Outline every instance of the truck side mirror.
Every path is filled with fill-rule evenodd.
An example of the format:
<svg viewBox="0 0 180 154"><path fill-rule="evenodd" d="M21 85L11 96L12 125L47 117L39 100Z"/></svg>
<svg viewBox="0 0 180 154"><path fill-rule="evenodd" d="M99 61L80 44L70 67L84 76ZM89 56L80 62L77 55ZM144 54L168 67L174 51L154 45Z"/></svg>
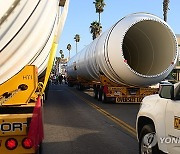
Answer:
<svg viewBox="0 0 180 154"><path fill-rule="evenodd" d="M174 97L174 85L170 84L166 84L168 85L161 85L160 87L159 96L162 98L168 99L172 99L173 101Z"/></svg>

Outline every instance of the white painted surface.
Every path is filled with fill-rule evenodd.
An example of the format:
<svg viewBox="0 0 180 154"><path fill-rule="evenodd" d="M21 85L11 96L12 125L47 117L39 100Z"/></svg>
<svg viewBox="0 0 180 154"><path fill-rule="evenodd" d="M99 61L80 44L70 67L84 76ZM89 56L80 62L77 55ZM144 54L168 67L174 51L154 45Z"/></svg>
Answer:
<svg viewBox="0 0 180 154"><path fill-rule="evenodd" d="M70 60L67 67L68 75L75 78L78 75L87 80L99 80L99 74L102 73L112 81L119 84L123 84L131 86L143 86L152 85L157 83L163 79L170 73L174 66L177 60L178 54L177 40L175 35L171 29L164 21L157 17L153 15L144 13L135 13L127 16L119 21L108 30L86 47L80 52L72 58ZM77 70L73 69L76 65Z"/></svg>
<svg viewBox="0 0 180 154"><path fill-rule="evenodd" d="M58 13L60 13L59 0L20 0L17 6L10 12L5 21L2 22L0 26L0 84L6 81L16 74L26 65L36 65L38 68L38 73L41 74L46 68L52 44L54 40L54 35L60 35L59 28L61 32L67 15L68 5L66 5L66 10L63 17ZM0 17L4 16L5 12L11 9L13 1L7 0L9 1L0 1L0 8L1 12ZM62 21L64 22L60 22L62 17Z"/></svg>

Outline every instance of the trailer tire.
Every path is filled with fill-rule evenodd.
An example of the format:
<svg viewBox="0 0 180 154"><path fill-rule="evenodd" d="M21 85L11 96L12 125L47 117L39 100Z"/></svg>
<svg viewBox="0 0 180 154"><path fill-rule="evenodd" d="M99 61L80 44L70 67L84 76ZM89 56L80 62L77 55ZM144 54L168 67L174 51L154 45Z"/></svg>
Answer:
<svg viewBox="0 0 180 154"><path fill-rule="evenodd" d="M103 91L103 89L101 88L99 88L98 93L98 101L102 101Z"/></svg>
<svg viewBox="0 0 180 154"><path fill-rule="evenodd" d="M84 87L81 83L77 85L77 88L79 91L83 91L84 89Z"/></svg>
<svg viewBox="0 0 180 154"><path fill-rule="evenodd" d="M108 102L107 99L106 95L103 91L102 97L102 101L103 103L107 103Z"/></svg>
<svg viewBox="0 0 180 154"><path fill-rule="evenodd" d="M98 89L96 85L93 85L94 93L94 98L97 99L98 99Z"/></svg>
<svg viewBox="0 0 180 154"><path fill-rule="evenodd" d="M42 150L42 141L39 145L38 150L37 148L36 154L42 154L43 153Z"/></svg>
<svg viewBox="0 0 180 154"><path fill-rule="evenodd" d="M69 82L68 81L68 86L71 87L75 86L72 84L74 83Z"/></svg>
<svg viewBox="0 0 180 154"><path fill-rule="evenodd" d="M145 145L144 141L143 141L145 136L148 134L155 134L155 129L153 125L151 124L147 124L149 125L145 125L142 129L140 133L139 144L139 154L149 153L149 152L153 154L160 154L160 150L159 150L157 142L154 146L151 147L148 147L148 145ZM154 138L153 139L154 141Z"/></svg>

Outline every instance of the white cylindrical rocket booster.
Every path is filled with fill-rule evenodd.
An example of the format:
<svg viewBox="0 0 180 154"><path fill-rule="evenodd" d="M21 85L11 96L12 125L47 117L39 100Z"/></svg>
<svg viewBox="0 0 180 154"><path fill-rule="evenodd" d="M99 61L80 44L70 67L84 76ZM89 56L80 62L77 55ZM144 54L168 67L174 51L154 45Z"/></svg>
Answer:
<svg viewBox="0 0 180 154"><path fill-rule="evenodd" d="M118 84L126 85L131 86L147 86L155 84L167 77L174 67L177 61L178 53L178 48L177 41L176 37L174 33L167 23L155 16L150 14L144 13L136 13L127 16L121 19L108 30L101 35L93 41L90 45L86 46L83 50L70 59L67 65L67 72L69 77L76 78L78 76L89 81L99 81L100 73L104 75L112 81Z"/></svg>

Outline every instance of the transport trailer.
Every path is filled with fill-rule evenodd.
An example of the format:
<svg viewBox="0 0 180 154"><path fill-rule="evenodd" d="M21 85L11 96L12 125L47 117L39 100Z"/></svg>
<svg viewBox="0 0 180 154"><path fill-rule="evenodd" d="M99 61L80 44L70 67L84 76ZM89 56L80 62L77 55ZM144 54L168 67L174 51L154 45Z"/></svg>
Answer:
<svg viewBox="0 0 180 154"><path fill-rule="evenodd" d="M170 72L172 71L176 64L178 56L178 48L176 36L168 24L161 19L151 14L145 13L134 13L123 18L116 23L108 30L103 33L68 61L67 68L68 82L70 86L77 84L80 89L90 86L94 88L96 98L104 100L112 100L118 102L140 102L144 96L157 93L158 89L156 88L151 88L151 85L155 85L167 77ZM162 55L167 55L162 57Z"/></svg>
<svg viewBox="0 0 180 154"><path fill-rule="evenodd" d="M94 93L94 97L98 99L99 101L103 101L104 103L109 102L124 103L122 102L131 103L137 103L141 102L144 97L148 95L150 95L158 93L159 88L143 87L136 87L124 86L116 84L111 81L107 78L105 76L101 75L101 83L99 84L95 84L93 85Z"/></svg>
<svg viewBox="0 0 180 154"><path fill-rule="evenodd" d="M42 108L43 100L42 98L41 85L38 85L38 76L36 67L31 65L32 66L26 66L17 74L12 78L7 81L0 86L0 153L5 154L10 154L40 153L40 148L43 138L43 131Z"/></svg>
<svg viewBox="0 0 180 154"><path fill-rule="evenodd" d="M75 85L78 90L82 90L90 88L93 88L94 95L95 99L99 99L98 100L103 102L104 103L110 102L119 103L137 103L141 102L144 97L149 95L156 94L158 93L159 89L160 88L144 87L132 87L124 85L117 84L111 81L106 77L103 75L101 75L100 78L100 82L96 81L92 82L89 82L85 80L80 79L76 80L72 78L68 77L68 86L72 87L73 86Z"/></svg>

